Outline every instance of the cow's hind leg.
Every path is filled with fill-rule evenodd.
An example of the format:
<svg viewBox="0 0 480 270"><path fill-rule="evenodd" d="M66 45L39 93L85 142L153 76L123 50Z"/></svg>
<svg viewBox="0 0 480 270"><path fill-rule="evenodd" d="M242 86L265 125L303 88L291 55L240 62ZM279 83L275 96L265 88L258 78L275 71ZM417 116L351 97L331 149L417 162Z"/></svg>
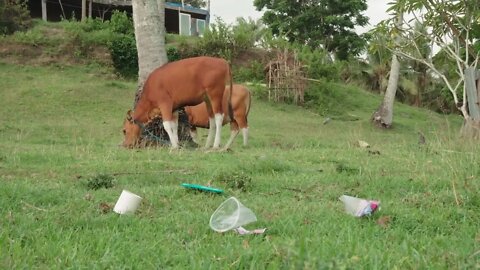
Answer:
<svg viewBox="0 0 480 270"><path fill-rule="evenodd" d="M239 131L238 125L234 122L231 122L231 135L228 141L224 147L223 150L225 150L229 149L231 145L236 137L238 135Z"/></svg>
<svg viewBox="0 0 480 270"><path fill-rule="evenodd" d="M246 128L242 128L243 141L243 145L246 146L247 146L248 142L248 135L249 131L248 127L244 127Z"/></svg>
<svg viewBox="0 0 480 270"><path fill-rule="evenodd" d="M199 143L198 138L197 130L196 127L191 127L189 131L191 137L193 141L197 144Z"/></svg>

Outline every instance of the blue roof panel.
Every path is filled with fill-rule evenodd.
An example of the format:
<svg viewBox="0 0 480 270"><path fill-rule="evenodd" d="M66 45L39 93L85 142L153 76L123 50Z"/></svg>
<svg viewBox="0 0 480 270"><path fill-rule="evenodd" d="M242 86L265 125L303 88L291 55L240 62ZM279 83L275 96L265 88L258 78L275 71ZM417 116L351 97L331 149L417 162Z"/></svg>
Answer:
<svg viewBox="0 0 480 270"><path fill-rule="evenodd" d="M203 9L193 7L189 5L184 5L183 8L181 3L178 3L166 2L165 5L168 8L173 8L177 9L179 8L189 12L195 13L208 15L208 11Z"/></svg>

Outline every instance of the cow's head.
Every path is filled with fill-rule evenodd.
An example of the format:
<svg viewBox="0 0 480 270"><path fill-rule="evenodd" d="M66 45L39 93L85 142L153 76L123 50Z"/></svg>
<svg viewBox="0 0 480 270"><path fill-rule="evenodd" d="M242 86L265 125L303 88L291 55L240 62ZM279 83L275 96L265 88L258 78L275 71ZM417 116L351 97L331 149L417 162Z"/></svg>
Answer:
<svg viewBox="0 0 480 270"><path fill-rule="evenodd" d="M132 148L138 145L140 138L140 134L141 130L140 126L136 123L134 121L133 117L133 113L130 109L127 113L126 118L124 122L123 128L124 140L122 144L123 147Z"/></svg>

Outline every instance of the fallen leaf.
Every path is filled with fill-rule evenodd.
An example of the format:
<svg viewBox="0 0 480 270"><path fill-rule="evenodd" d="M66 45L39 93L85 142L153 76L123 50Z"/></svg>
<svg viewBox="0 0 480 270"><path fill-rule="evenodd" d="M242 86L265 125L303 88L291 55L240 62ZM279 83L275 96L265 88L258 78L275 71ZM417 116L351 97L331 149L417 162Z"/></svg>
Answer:
<svg viewBox="0 0 480 270"><path fill-rule="evenodd" d="M388 228L389 224L391 221L391 217L389 216L383 216L379 218L376 222L379 226L385 229Z"/></svg>
<svg viewBox="0 0 480 270"><path fill-rule="evenodd" d="M101 202L99 206L100 209L103 214L110 212L112 209L112 205L109 204L104 202Z"/></svg>
<svg viewBox="0 0 480 270"><path fill-rule="evenodd" d="M242 246L243 244L243 248L246 249L247 249L251 246L249 246L249 241L248 240L244 240Z"/></svg>
<svg viewBox="0 0 480 270"><path fill-rule="evenodd" d="M88 201L91 201L93 199L93 195L89 194L91 193L86 193L88 194L85 194L84 199Z"/></svg>
<svg viewBox="0 0 480 270"><path fill-rule="evenodd" d="M9 211L6 218L7 218L8 221L12 223L14 222L14 218L12 213L13 212Z"/></svg>
<svg viewBox="0 0 480 270"><path fill-rule="evenodd" d="M358 146L362 148L369 148L370 146L367 142L360 140L358 140L357 143Z"/></svg>

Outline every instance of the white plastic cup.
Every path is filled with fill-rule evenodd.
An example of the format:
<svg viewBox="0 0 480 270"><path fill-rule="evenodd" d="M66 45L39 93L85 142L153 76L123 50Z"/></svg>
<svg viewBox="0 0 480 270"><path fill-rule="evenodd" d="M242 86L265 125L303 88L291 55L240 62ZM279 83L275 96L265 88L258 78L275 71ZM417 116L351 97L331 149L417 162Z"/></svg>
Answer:
<svg viewBox="0 0 480 270"><path fill-rule="evenodd" d="M246 207L234 197L230 197L220 205L212 215L210 219L210 227L214 230L218 232L225 232L230 230L235 229L244 225L257 221L257 219L255 215L250 209Z"/></svg>
<svg viewBox="0 0 480 270"><path fill-rule="evenodd" d="M139 206L141 202L142 198L142 197L139 196L126 190L123 190L113 210L115 212L119 214L133 214Z"/></svg>
<svg viewBox="0 0 480 270"><path fill-rule="evenodd" d="M346 212L354 216L359 217L363 215L364 214L364 210L370 205L370 201L363 199L350 196L346 195L342 195L339 199L344 203L345 209Z"/></svg>

